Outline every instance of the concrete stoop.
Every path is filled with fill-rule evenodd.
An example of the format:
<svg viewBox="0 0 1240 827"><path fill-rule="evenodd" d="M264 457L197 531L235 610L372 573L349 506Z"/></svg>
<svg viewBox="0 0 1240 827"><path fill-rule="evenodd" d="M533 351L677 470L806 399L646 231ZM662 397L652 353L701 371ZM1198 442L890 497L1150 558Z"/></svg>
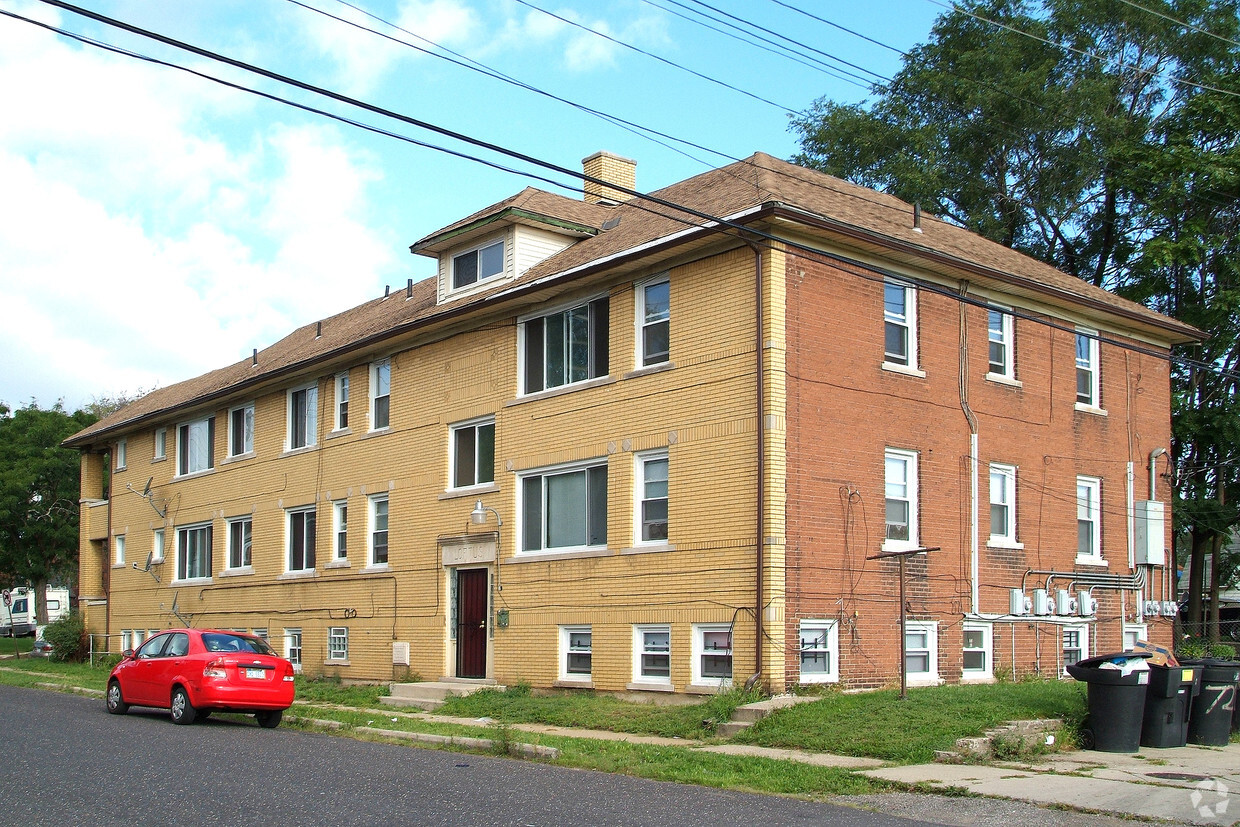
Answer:
<svg viewBox="0 0 1240 827"><path fill-rule="evenodd" d="M1001 758L1009 756L997 755L996 744L1001 744L1001 749L1015 750L1019 753L1042 750L1054 744L1058 737L1055 733L1064 725L1059 719L1036 719L1010 722L985 732L982 736L958 739L953 750L935 751L935 761L942 763L960 763L972 760L989 760L997 757Z"/></svg>
<svg viewBox="0 0 1240 827"><path fill-rule="evenodd" d="M801 696L785 695L745 705L736 708L730 720L717 726L715 735L719 737L729 738L744 730L776 711L803 703L816 701L820 698L813 696Z"/></svg>
<svg viewBox="0 0 1240 827"><path fill-rule="evenodd" d="M425 681L413 683L394 683L390 685L390 695L378 698L383 705L402 707L415 707L428 711L432 711L441 707L449 696L466 696L485 688L491 688L503 691L506 687L497 684L494 680L484 679L443 678L438 681Z"/></svg>

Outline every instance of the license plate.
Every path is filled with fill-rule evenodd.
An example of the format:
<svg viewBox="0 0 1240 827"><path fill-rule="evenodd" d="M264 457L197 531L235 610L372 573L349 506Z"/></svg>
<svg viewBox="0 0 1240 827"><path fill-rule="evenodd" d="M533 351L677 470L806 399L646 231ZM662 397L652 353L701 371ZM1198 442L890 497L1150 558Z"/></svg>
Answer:
<svg viewBox="0 0 1240 827"><path fill-rule="evenodd" d="M245 668L245 677L251 679L266 679L266 670L261 668Z"/></svg>

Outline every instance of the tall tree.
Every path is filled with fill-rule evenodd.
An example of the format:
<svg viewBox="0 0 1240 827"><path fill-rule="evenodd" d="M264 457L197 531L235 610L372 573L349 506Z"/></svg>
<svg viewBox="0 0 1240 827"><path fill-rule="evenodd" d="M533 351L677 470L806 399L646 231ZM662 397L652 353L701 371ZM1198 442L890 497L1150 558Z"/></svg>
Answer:
<svg viewBox="0 0 1240 827"><path fill-rule="evenodd" d="M892 82L874 87L874 102L844 106L820 99L806 117L792 119L802 150L793 160L927 206L941 216L1095 284L1124 294L1203 329L1210 337L1173 368L1173 454L1178 472L1176 517L1191 550L1190 619L1200 623L1206 553L1214 551L1217 570L1235 570L1220 555L1240 520L1240 407L1235 376L1240 369L1240 281L1237 277L1240 87L1237 0L967 0L938 18L927 43L910 50Z"/></svg>
<svg viewBox="0 0 1240 827"><path fill-rule="evenodd" d="M41 592L49 581L71 582L76 576L78 544L78 510L80 465L78 452L60 447L60 443L67 437L96 421L93 415L79 411L70 416L58 402L52 409L41 409L33 401L28 407L13 411L0 404L0 582L4 585L32 585Z"/></svg>

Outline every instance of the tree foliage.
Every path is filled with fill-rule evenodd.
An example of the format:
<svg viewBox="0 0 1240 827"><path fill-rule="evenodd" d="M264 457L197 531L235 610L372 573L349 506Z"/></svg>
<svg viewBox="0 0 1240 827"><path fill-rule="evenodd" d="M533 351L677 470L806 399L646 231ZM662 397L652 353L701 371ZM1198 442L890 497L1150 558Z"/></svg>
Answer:
<svg viewBox="0 0 1240 827"><path fill-rule="evenodd" d="M1240 147L1240 32L1236 0L968 0L938 18L928 42L911 49L893 80L874 88L875 100L852 106L819 100L808 115L791 121L802 149L792 160L921 204L946 219L1201 328L1209 337L1173 364L1173 457L1176 469L1177 519L1194 557L1190 610L1200 615L1204 555L1216 550L1216 572L1235 571L1222 549L1240 521L1240 416L1236 382L1240 366Z"/></svg>
<svg viewBox="0 0 1240 827"><path fill-rule="evenodd" d="M80 459L77 451L60 447L62 440L96 421L92 415L81 411L69 415L59 403L49 409L41 409L33 402L27 407L13 411L0 404L0 585L28 585L41 589L49 582L72 582L77 576Z"/></svg>

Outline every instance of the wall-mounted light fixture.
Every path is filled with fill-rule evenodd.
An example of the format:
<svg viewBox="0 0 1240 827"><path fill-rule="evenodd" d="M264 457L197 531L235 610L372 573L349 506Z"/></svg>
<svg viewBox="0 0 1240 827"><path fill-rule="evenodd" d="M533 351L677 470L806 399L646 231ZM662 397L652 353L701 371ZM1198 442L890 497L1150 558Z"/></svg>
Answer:
<svg viewBox="0 0 1240 827"><path fill-rule="evenodd" d="M488 512L494 514L496 518L498 526L502 526L503 523L499 513L496 509L484 505L482 501L479 499L470 515L471 522L476 525L485 525L487 521L487 516Z"/></svg>

